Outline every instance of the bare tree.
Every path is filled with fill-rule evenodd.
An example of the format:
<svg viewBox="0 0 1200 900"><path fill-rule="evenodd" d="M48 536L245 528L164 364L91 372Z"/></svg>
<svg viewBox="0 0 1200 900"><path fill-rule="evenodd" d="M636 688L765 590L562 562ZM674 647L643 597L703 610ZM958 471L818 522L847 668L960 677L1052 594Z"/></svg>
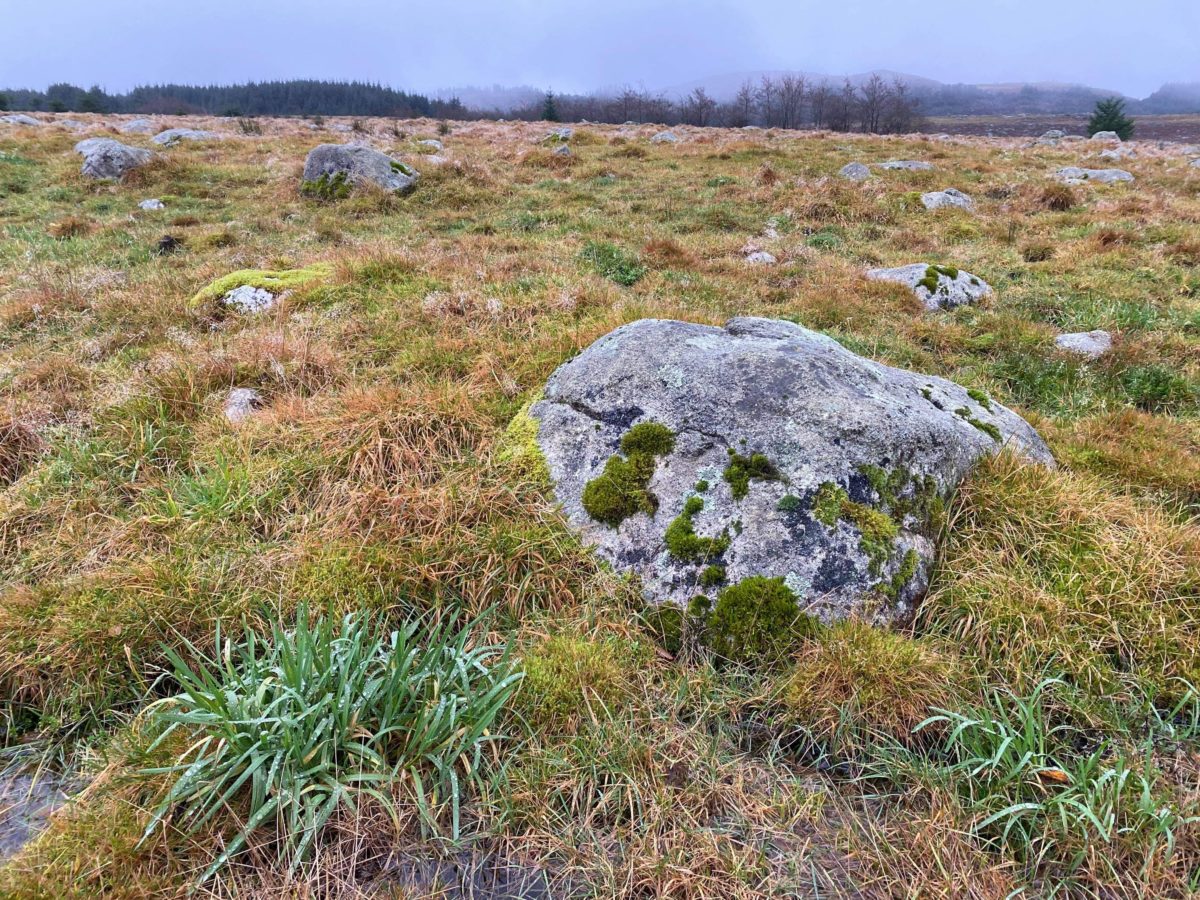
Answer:
<svg viewBox="0 0 1200 900"><path fill-rule="evenodd" d="M803 76L795 75L785 75L781 80L779 88L779 125L786 129L800 128L803 103L807 93L807 85Z"/></svg>
<svg viewBox="0 0 1200 900"><path fill-rule="evenodd" d="M762 123L765 127L773 127L776 123L778 96L778 85L768 76L762 76L756 95Z"/></svg>
<svg viewBox="0 0 1200 900"><path fill-rule="evenodd" d="M851 130L858 102L857 91L847 78L838 94L833 95L829 103L828 124L831 129L837 131L847 131Z"/></svg>
<svg viewBox="0 0 1200 900"><path fill-rule="evenodd" d="M753 83L747 79L740 87L733 102L733 108L730 123L733 127L742 127L752 124L756 102L756 95Z"/></svg>
<svg viewBox="0 0 1200 900"><path fill-rule="evenodd" d="M826 118L833 96L833 90L825 79L809 92L809 98L813 122L816 128L823 128L826 123Z"/></svg>
<svg viewBox="0 0 1200 900"><path fill-rule="evenodd" d="M882 125L884 131L890 133L908 133L915 130L919 117L918 112L918 102L911 96L908 85L899 79L895 79L891 86Z"/></svg>
<svg viewBox="0 0 1200 900"><path fill-rule="evenodd" d="M711 124L713 113L717 106L716 101L709 96L703 87L696 87L683 102L681 106L681 116L685 123L702 127Z"/></svg>

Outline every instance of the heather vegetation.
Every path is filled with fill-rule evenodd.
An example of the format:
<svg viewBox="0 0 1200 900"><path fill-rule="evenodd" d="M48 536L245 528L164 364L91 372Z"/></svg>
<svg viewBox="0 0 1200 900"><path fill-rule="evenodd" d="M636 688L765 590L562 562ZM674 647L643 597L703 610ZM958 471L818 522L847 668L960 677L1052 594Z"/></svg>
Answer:
<svg viewBox="0 0 1200 900"><path fill-rule="evenodd" d="M161 149L137 133L119 139L160 153L118 182L83 178L68 129L0 125L0 729L6 770L60 776L74 798L0 870L0 897L326 897L495 895L520 880L530 897L1189 897L1200 880L1200 173L1177 148L1137 143L1131 182L1059 184L1055 171L1088 162L1102 145L759 129L674 126L677 143L651 143L658 127L588 125L548 142L549 123L377 119L188 121L222 136ZM949 501L899 467L858 473L875 506L836 483L800 498L757 444L729 453L682 511L661 512L651 481L689 439L660 423L628 423L591 471L597 528L625 527L650 515L702 585L689 607L647 608L638 584L594 556L561 514L530 413L553 371L617 327L649 317L718 325L737 315L790 320L876 361L958 382L971 437L997 450L984 415L1003 404L1022 414L1048 442L1058 466L1034 465L1008 451L985 457ZM734 535L704 531L704 509L719 490L741 498L777 490L779 517L809 508L882 561L905 517L918 514L939 549L927 592L908 621L818 620L781 578L730 580L721 555ZM405 194L349 183L316 195L301 188L305 154L346 130L421 173ZM930 310L906 285L866 279L866 269L922 263L921 277L973 272L994 288L975 302ZM1105 353L1071 353L1056 338L1103 328L1113 340ZM974 208L924 209L919 196L952 185L974 197ZM923 160L934 168L872 168L861 182L837 176L854 161ZM128 119L80 114L91 136L113 136ZM242 288L271 301L239 309L225 298ZM226 405L237 389L255 394L236 418ZM909 556L886 560L913 577Z"/></svg>

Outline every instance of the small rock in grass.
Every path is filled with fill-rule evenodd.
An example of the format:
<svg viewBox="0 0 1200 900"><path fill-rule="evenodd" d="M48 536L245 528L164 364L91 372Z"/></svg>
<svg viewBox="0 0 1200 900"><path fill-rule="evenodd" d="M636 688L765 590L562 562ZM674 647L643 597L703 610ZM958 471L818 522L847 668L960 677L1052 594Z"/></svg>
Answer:
<svg viewBox="0 0 1200 900"><path fill-rule="evenodd" d="M565 144L557 145L552 152L553 156L569 157L573 155L569 146Z"/></svg>
<svg viewBox="0 0 1200 900"><path fill-rule="evenodd" d="M948 266L937 266L924 263L916 263L900 267L871 269L866 274L868 279L902 284L908 287L925 306L927 310L949 309L974 303L992 293L992 288L984 281L971 273Z"/></svg>
<svg viewBox="0 0 1200 900"><path fill-rule="evenodd" d="M182 240L172 235L165 235L158 240L156 247L156 255L163 256L173 254L180 251L184 245Z"/></svg>
<svg viewBox="0 0 1200 900"><path fill-rule="evenodd" d="M155 124L152 120L145 118L136 118L120 125L118 130L123 133L132 133L147 134L152 132L156 128Z"/></svg>
<svg viewBox="0 0 1200 900"><path fill-rule="evenodd" d="M276 296L265 289L248 285L243 285L229 291L222 299L222 304L244 314L254 314L268 310L275 304Z"/></svg>
<svg viewBox="0 0 1200 900"><path fill-rule="evenodd" d="M1090 136L1092 141L1100 141L1121 142L1122 140L1120 136L1114 131L1099 131Z"/></svg>
<svg viewBox="0 0 1200 900"><path fill-rule="evenodd" d="M165 208L165 204L159 199L145 199L139 203L139 209L146 211L160 210Z"/></svg>
<svg viewBox="0 0 1200 900"><path fill-rule="evenodd" d="M1089 332L1072 333L1059 335L1055 340L1056 347L1066 352L1093 359L1100 357L1109 351L1112 346L1112 338L1109 332L1102 330L1094 330Z"/></svg>
<svg viewBox="0 0 1200 900"><path fill-rule="evenodd" d="M760 250L749 253L746 257L746 262L752 265L759 265L770 266L777 264L777 258L772 254L766 251Z"/></svg>
<svg viewBox="0 0 1200 900"><path fill-rule="evenodd" d="M418 146L420 146L431 149L436 152L441 152L445 148L441 141L434 139L424 139L417 142Z"/></svg>
<svg viewBox="0 0 1200 900"><path fill-rule="evenodd" d="M924 193L921 197L922 202L926 209L932 210L950 207L961 208L969 211L974 209L973 201L968 195L954 188L948 188L944 190Z"/></svg>
<svg viewBox="0 0 1200 900"><path fill-rule="evenodd" d="M42 125L42 121L24 114L11 114L9 115L0 116L0 121L6 124L32 127L36 127Z"/></svg>
<svg viewBox="0 0 1200 900"><path fill-rule="evenodd" d="M657 133L649 141L656 144L667 143L678 143L679 139L672 131L668 130Z"/></svg>
<svg viewBox="0 0 1200 900"><path fill-rule="evenodd" d="M129 171L148 163L156 157L150 150L132 147L108 138L91 138L77 143L74 150L84 156L81 172L87 178L119 180Z"/></svg>
<svg viewBox="0 0 1200 900"><path fill-rule="evenodd" d="M1066 184L1077 184L1088 182L1107 184L1118 182L1134 182L1134 177L1130 172L1119 169L1092 169L1070 166L1061 168L1054 174L1056 178Z"/></svg>
<svg viewBox="0 0 1200 900"><path fill-rule="evenodd" d="M869 167L859 162L851 162L844 166L839 172L840 177L853 181L863 181L870 177L870 172Z"/></svg>
<svg viewBox="0 0 1200 900"><path fill-rule="evenodd" d="M225 417L231 424L238 424L250 416L262 406L262 398L258 391L248 388L234 388L229 393L224 408Z"/></svg>
<svg viewBox="0 0 1200 900"><path fill-rule="evenodd" d="M877 168L888 170L896 170L919 171L931 170L935 167L930 162L911 160L892 160L875 164Z"/></svg>
<svg viewBox="0 0 1200 900"><path fill-rule="evenodd" d="M159 145L169 147L181 141L192 141L215 140L221 139L221 135L214 132L201 130L182 128L169 129L158 134L152 138L152 142Z"/></svg>

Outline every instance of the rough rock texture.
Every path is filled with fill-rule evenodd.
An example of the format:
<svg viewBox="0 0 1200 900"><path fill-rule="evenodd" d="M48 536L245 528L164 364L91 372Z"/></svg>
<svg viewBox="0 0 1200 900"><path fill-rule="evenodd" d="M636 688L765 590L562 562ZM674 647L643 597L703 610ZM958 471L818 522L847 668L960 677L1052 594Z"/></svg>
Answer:
<svg viewBox="0 0 1200 900"><path fill-rule="evenodd" d="M441 141L434 139L424 139L417 142L418 146L429 148L436 152L440 152L444 150L444 145Z"/></svg>
<svg viewBox="0 0 1200 900"><path fill-rule="evenodd" d="M842 168L838 173L840 177L854 181L863 181L870 177L870 168L861 162L851 162Z"/></svg>
<svg viewBox="0 0 1200 900"><path fill-rule="evenodd" d="M1191 161L1189 166L1193 168L1200 168L1200 158Z"/></svg>
<svg viewBox="0 0 1200 900"><path fill-rule="evenodd" d="M1137 157L1136 151L1126 146L1120 146L1115 148L1111 148L1103 150L1098 154L1099 158L1105 159L1118 160Z"/></svg>
<svg viewBox="0 0 1200 900"><path fill-rule="evenodd" d="M1058 142L1065 138L1066 134L1063 130L1057 129L1050 129L1043 133L1034 143L1036 145L1057 146Z"/></svg>
<svg viewBox="0 0 1200 900"><path fill-rule="evenodd" d="M152 138L153 143L163 146L171 146L181 141L219 140L222 136L215 132L183 128L165 130Z"/></svg>
<svg viewBox="0 0 1200 900"><path fill-rule="evenodd" d="M938 510L979 458L1009 445L1034 460L1052 464L1051 454L1033 428L1011 411L949 381L891 368L855 355L830 338L784 321L739 317L721 328L674 321L640 320L606 335L550 376L543 398L530 411L558 500L572 524L617 571L639 574L647 599L685 603L704 590L699 579L708 565L721 564L729 585L755 575L782 578L807 611L830 622L855 612L882 622L906 616L927 587ZM670 447L655 456L645 489L655 512L636 511L612 527L592 518L583 500L589 482L603 474L633 426L656 422L670 430Z"/></svg>
<svg viewBox="0 0 1200 900"><path fill-rule="evenodd" d="M564 126L551 131L544 140L548 141L561 142L569 141L574 136L574 130L570 127Z"/></svg>
<svg viewBox="0 0 1200 900"><path fill-rule="evenodd" d="M142 200L139 204L139 208L144 211L151 211L164 209L165 205L161 200L155 198Z"/></svg>
<svg viewBox="0 0 1200 900"><path fill-rule="evenodd" d="M359 145L322 144L311 150L306 159L303 174L304 182L316 182L324 176L331 179L342 173L348 181L356 184L373 183L389 191L398 192L410 189L419 178L419 174L410 167L374 149Z"/></svg>
<svg viewBox="0 0 1200 900"><path fill-rule="evenodd" d="M651 143L677 143L680 139L672 132L668 130L655 134L650 140Z"/></svg>
<svg viewBox="0 0 1200 900"><path fill-rule="evenodd" d="M941 191L928 192L921 195L922 202L926 209L932 210L950 207L973 210L974 206L973 200L966 194L954 188L948 188Z"/></svg>
<svg viewBox="0 0 1200 900"><path fill-rule="evenodd" d="M9 115L0 116L0 122L7 124L34 127L42 125L41 121L35 118L22 114L11 114Z"/></svg>
<svg viewBox="0 0 1200 900"><path fill-rule="evenodd" d="M146 149L131 147L112 139L102 138L90 138L76 144L75 151L83 155L82 174L86 177L98 179L120 179L129 171L144 165L154 159L155 154Z"/></svg>
<svg viewBox="0 0 1200 900"><path fill-rule="evenodd" d="M1110 333L1104 330L1095 330L1088 332L1072 333L1059 335L1054 342L1060 350L1089 358L1097 358L1108 352L1112 346L1112 339Z"/></svg>
<svg viewBox="0 0 1200 900"><path fill-rule="evenodd" d="M1102 141L1121 142L1121 138L1115 131L1098 131L1092 135L1090 139L1094 141Z"/></svg>
<svg viewBox="0 0 1200 900"><path fill-rule="evenodd" d="M918 171L931 170L934 168L933 164L924 161L908 160L893 160L874 164L879 168L887 170L903 170Z"/></svg>
<svg viewBox="0 0 1200 900"><path fill-rule="evenodd" d="M249 285L242 285L227 292L222 299L222 303L227 307L246 314L252 314L265 311L275 305L276 295L265 289Z"/></svg>
<svg viewBox="0 0 1200 900"><path fill-rule="evenodd" d="M567 144L560 144L551 151L554 156L572 156L573 154L570 148Z"/></svg>
<svg viewBox="0 0 1200 900"><path fill-rule="evenodd" d="M746 255L746 262L752 265L761 265L769 266L777 264L777 258L769 252L761 250L757 250L751 252Z"/></svg>
<svg viewBox="0 0 1200 900"><path fill-rule="evenodd" d="M870 269L866 274L869 279L902 284L911 289L929 311L952 308L973 303L992 292L992 288L986 282L970 273L952 267L931 265L924 263L915 263L899 267Z"/></svg>
<svg viewBox="0 0 1200 900"><path fill-rule="evenodd" d="M262 398L258 391L248 388L235 388L230 391L224 406L224 413L227 420L233 424L239 423L249 417L262 406Z"/></svg>
<svg viewBox="0 0 1200 900"><path fill-rule="evenodd" d="M123 133L135 133L148 134L155 130L156 125L153 120L144 118L137 118L124 123L120 126L118 130Z"/></svg>
<svg viewBox="0 0 1200 900"><path fill-rule="evenodd" d="M1093 182L1105 184L1117 182L1134 182L1134 176L1127 171L1119 169L1091 169L1071 166L1062 168L1055 173L1055 177L1067 184L1078 184L1084 182Z"/></svg>

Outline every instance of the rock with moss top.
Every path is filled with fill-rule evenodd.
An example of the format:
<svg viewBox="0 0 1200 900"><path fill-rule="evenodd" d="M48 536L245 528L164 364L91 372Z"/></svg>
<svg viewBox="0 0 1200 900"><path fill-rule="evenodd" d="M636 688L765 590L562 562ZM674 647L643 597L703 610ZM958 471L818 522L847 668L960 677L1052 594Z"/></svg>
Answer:
<svg viewBox="0 0 1200 900"><path fill-rule="evenodd" d="M369 147L356 144L322 144L312 150L307 156L303 172L303 187L307 189L311 185L342 183L348 185L372 184L391 192L401 193L411 189L419 178L419 173L409 166Z"/></svg>
<svg viewBox="0 0 1200 900"><path fill-rule="evenodd" d="M945 502L980 457L1008 447L1038 462L1052 463L1049 451L1031 426L986 395L940 379L888 367L858 356L830 338L784 321L739 317L722 328L666 320L643 320L618 328L558 369L529 413L554 492L571 524L618 571L638 575L648 600L686 606L698 596L723 598L729 589L755 578L773 605L828 622L855 614L883 622L905 617L926 588ZM781 585L796 601L794 608L780 600Z"/></svg>
<svg viewBox="0 0 1200 900"><path fill-rule="evenodd" d="M86 177L101 180L120 180L130 171L145 165L155 159L155 154L149 150L129 146L109 138L90 138L75 144L75 151L84 157L81 172Z"/></svg>
<svg viewBox="0 0 1200 900"><path fill-rule="evenodd" d="M323 280L333 272L330 264L316 263L305 268L275 271L265 270L239 270L217 279L197 292L188 303L194 309L218 306L244 313L256 313L271 308L283 293Z"/></svg>
<svg viewBox="0 0 1200 900"><path fill-rule="evenodd" d="M893 268L880 268L868 270L866 274L868 279L903 284L913 292L929 311L952 308L974 303L993 292L989 284L971 273L949 266L916 263Z"/></svg>

